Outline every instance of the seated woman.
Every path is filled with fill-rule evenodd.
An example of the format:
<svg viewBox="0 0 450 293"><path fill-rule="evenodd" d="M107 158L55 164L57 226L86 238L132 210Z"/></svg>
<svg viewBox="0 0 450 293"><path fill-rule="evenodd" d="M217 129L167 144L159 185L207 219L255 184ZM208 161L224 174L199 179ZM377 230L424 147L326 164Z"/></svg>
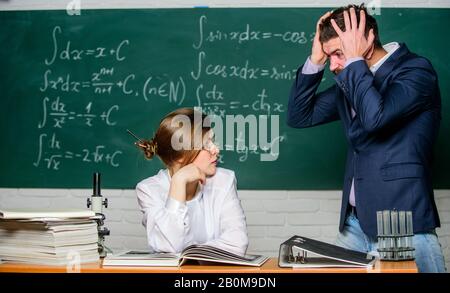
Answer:
<svg viewBox="0 0 450 293"><path fill-rule="evenodd" d="M154 155L158 155L167 168L159 171L156 175L143 180L137 184L136 190L140 208L144 215L143 224L146 228L150 249L156 252L180 252L186 247L193 244L204 244L220 248L241 255L245 254L248 244L248 240L244 213L237 196L236 179L233 171L216 167L219 150L213 141L213 134L211 128L203 126L206 116L191 108L182 108L169 114L161 121L158 129L152 139L142 141L137 144L144 152L146 158L151 159ZM175 135L180 135L180 131L184 139L189 138L190 147L184 148L172 144L179 142ZM183 117L190 122L190 126L187 130L174 120ZM196 140L196 135L201 135L200 140ZM194 119L194 115L199 115L200 119ZM200 146L193 143L200 141Z"/></svg>

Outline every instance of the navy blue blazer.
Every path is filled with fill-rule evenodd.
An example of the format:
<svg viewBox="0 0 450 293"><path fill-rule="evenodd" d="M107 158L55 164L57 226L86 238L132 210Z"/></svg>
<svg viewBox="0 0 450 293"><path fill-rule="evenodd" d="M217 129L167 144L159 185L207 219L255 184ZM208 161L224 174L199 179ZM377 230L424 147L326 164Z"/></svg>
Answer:
<svg viewBox="0 0 450 293"><path fill-rule="evenodd" d="M409 51L404 43L398 48L373 75L364 60L354 62L349 65L334 78L337 83L324 91L316 94L324 72L308 75L302 74L302 66L298 70L289 98L287 120L289 126L297 128L310 127L341 119L348 144L339 230L342 231L349 208L349 196L352 178L354 178L356 208L361 227L366 234L373 237L377 235L376 218L376 211L385 210L411 210L413 214L414 233L425 232L441 225L436 207L432 185L431 166L433 158L433 146L437 138L441 117L441 100L437 74L428 60ZM357 115L352 119L351 106Z"/></svg>

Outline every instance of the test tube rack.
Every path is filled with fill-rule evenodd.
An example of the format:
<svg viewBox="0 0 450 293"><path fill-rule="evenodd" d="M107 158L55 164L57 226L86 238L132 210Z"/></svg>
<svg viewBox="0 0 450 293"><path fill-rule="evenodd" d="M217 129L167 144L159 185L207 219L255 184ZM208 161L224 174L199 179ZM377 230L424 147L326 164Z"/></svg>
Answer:
<svg viewBox="0 0 450 293"><path fill-rule="evenodd" d="M412 211L407 211L386 210L382 211L377 211L377 227L378 251L380 255L380 260L385 261L395 261L414 260L413 233L413 228Z"/></svg>

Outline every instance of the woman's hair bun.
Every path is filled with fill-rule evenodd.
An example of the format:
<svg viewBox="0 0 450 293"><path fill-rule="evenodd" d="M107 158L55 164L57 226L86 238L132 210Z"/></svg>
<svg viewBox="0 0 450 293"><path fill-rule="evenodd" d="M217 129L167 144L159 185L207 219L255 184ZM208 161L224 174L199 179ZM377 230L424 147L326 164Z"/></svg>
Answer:
<svg viewBox="0 0 450 293"><path fill-rule="evenodd" d="M138 147L139 147L143 150L144 154L147 159L152 159L155 154L157 154L157 143L152 139L150 140L141 140L141 141L136 143Z"/></svg>

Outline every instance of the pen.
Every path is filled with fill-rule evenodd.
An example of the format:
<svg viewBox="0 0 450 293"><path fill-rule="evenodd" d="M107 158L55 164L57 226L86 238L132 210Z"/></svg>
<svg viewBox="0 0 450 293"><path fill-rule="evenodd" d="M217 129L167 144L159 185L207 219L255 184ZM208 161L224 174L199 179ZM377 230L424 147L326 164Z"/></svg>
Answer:
<svg viewBox="0 0 450 293"><path fill-rule="evenodd" d="M143 143L142 139L141 139L128 129L127 128L127 132L131 135L137 140L140 142L138 143Z"/></svg>

